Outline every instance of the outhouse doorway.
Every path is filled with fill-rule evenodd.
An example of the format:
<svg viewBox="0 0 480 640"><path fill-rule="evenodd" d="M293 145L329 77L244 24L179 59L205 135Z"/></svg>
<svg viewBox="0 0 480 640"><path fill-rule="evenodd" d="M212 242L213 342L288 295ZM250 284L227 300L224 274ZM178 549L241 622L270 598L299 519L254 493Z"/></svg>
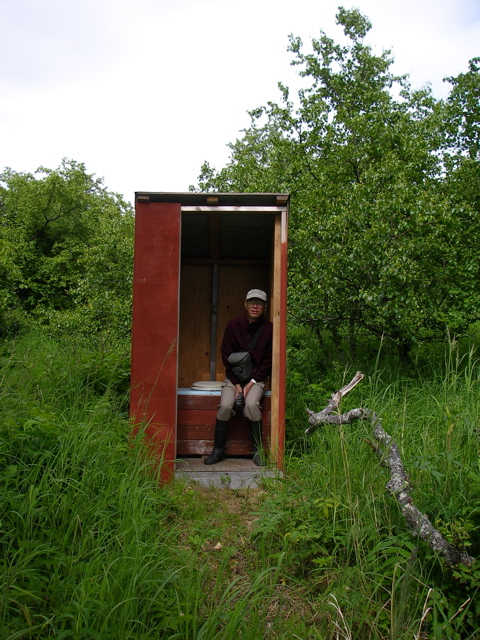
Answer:
<svg viewBox="0 0 480 640"><path fill-rule="evenodd" d="M224 377L220 346L226 324L230 319L243 313L245 294L249 289L260 288L267 292L269 302L267 314L273 325L273 362L271 379L264 399L262 424L264 445L268 451L271 466L280 470L283 464L285 417L287 245L288 194L159 193L154 192L137 192L135 199L136 220L135 227L131 391L131 416L136 430L141 429L160 465L162 481L174 479L175 470L193 466L209 474L216 470L203 466L203 459L212 449L216 410L220 392L218 387ZM247 421L241 417L232 419L223 470L240 469L243 460L248 461L251 448Z"/></svg>

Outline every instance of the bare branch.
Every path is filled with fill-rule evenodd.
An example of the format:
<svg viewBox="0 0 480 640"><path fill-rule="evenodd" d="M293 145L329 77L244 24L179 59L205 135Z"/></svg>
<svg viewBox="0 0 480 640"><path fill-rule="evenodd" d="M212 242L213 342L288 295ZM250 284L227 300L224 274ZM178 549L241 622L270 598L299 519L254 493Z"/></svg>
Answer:
<svg viewBox="0 0 480 640"><path fill-rule="evenodd" d="M348 393L364 378L364 374L357 372L350 382L332 395L326 408L321 412L316 414L307 409L309 416L309 426L305 434L310 434L314 432L319 424L328 422L334 424L341 424L334 419L339 417L329 415L338 408L343 397Z"/></svg>
<svg viewBox="0 0 480 640"><path fill-rule="evenodd" d="M394 497L401 507L403 515L413 534L428 543L432 549L443 557L448 566L454 566L460 563L471 566L475 560L464 549L460 549L447 541L438 530L434 528L427 516L419 511L414 504L410 494L412 490L409 479L405 471L398 447L392 437L383 429L381 420L377 414L369 409L361 408L353 409L344 414L331 415L333 411L337 410L343 397L359 383L365 376L358 371L351 382L333 394L326 408L317 414L307 409L309 426L305 433L310 434L314 432L320 424L350 424L357 420L369 420L373 428L373 435L379 444L369 443L375 450L380 459L381 464L389 468L390 472L390 479L386 486L386 490Z"/></svg>

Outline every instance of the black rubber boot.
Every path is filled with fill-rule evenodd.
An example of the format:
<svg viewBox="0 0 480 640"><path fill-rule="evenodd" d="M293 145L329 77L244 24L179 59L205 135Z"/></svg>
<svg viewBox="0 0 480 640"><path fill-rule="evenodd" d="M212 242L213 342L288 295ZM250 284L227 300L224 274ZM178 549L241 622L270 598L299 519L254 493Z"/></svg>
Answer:
<svg viewBox="0 0 480 640"><path fill-rule="evenodd" d="M217 419L215 428L214 443L214 447L211 453L204 461L204 465L210 465L215 464L222 460L224 456L224 452L228 434L228 421L222 421Z"/></svg>
<svg viewBox="0 0 480 640"><path fill-rule="evenodd" d="M265 466L265 455L263 450L262 439L262 427L260 421L250 421L251 432L253 444L253 461L256 466Z"/></svg>

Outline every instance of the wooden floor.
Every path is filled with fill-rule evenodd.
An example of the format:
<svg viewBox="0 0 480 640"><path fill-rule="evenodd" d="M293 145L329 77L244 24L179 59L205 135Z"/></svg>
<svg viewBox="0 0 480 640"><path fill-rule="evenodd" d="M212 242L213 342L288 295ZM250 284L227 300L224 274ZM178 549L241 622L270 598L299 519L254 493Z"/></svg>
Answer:
<svg viewBox="0 0 480 640"><path fill-rule="evenodd" d="M175 471L176 478L194 482L202 486L213 486L233 489L256 488L263 478L281 478L281 472L267 466L261 467L255 466L251 458L228 458L214 465L204 465L204 457L199 458L185 458L177 460Z"/></svg>

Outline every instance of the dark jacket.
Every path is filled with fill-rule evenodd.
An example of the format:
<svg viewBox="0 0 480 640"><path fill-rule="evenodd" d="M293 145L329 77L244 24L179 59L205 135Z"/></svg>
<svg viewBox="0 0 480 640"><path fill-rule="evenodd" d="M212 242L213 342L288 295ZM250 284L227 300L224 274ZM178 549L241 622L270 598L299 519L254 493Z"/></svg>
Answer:
<svg viewBox="0 0 480 640"><path fill-rule="evenodd" d="M243 315L233 319L227 324L221 346L221 353L227 376L233 384L240 384L228 363L228 357L232 352L246 351L250 351L250 345L257 330L262 323L263 327L256 344L255 348L251 351L252 365L252 378L259 382L265 381L271 375L272 359L272 347L273 325L271 321L267 320L263 317L257 322L249 323L247 312Z"/></svg>

